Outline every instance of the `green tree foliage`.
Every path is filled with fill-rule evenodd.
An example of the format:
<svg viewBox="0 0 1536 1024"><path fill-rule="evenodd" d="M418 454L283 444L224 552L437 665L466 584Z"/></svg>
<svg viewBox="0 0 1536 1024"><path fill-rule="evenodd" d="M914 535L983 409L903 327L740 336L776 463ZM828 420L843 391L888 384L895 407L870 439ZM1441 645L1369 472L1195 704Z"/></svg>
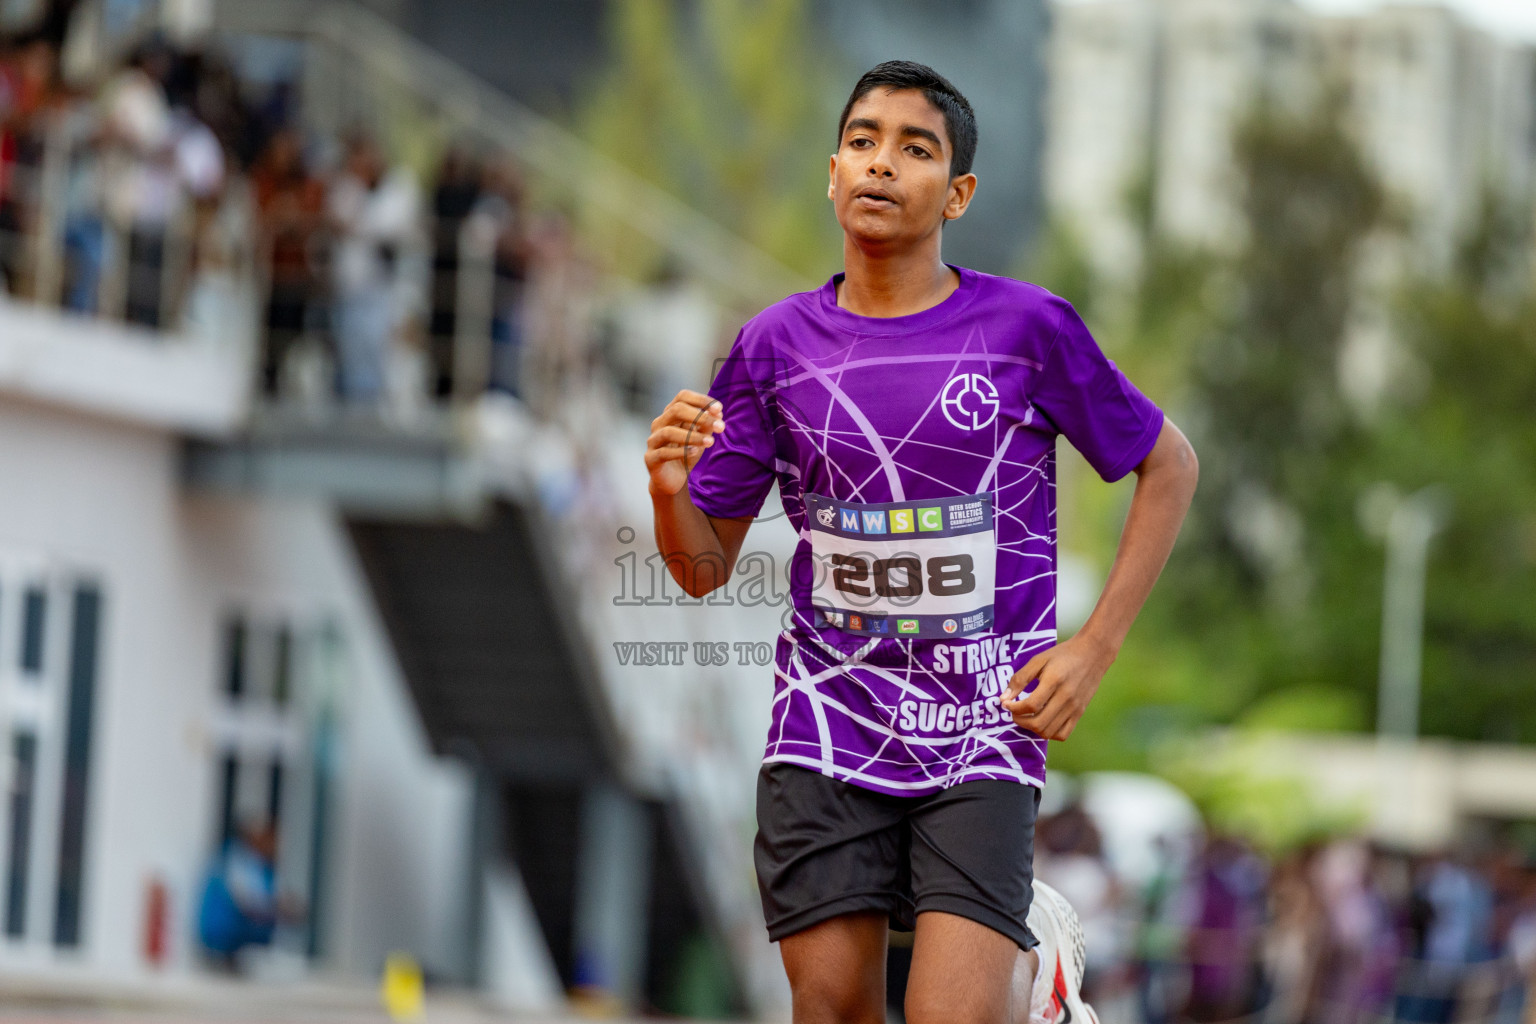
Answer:
<svg viewBox="0 0 1536 1024"><path fill-rule="evenodd" d="M1235 129L1233 145L1245 239L1235 259L1221 266L1215 285L1223 297L1205 333L1191 346L1188 376L1193 434L1201 456L1202 480L1178 563L1168 578L1166 610L1208 649L1226 649L1207 682L1226 691L1216 708L1228 716L1267 692L1329 680L1370 678L1375 631L1368 628L1371 589L1350 594L1349 629L1337 636L1334 621L1316 615L1340 596L1380 576L1360 563L1369 552L1355 524L1353 488L1335 476L1360 452L1364 438L1340 388L1339 366L1362 247L1381 220L1381 192L1343 129L1339 102L1331 96L1304 117L1261 105ZM1155 255L1148 265L1155 272L1166 258Z"/></svg>
<svg viewBox="0 0 1536 1024"><path fill-rule="evenodd" d="M609 6L610 68L583 103L578 117L580 133L602 151L682 199L789 266L815 278L829 272L840 252L835 221L825 198L827 159L833 150L836 112L823 103L825 58L814 46L805 0L704 0L692 5L670 0L628 0Z"/></svg>
<svg viewBox="0 0 1536 1024"><path fill-rule="evenodd" d="M1404 494L1434 484L1448 494L1454 512L1430 550L1421 726L1426 733L1471 739L1536 741L1536 704L1524 696L1536 678L1536 335L1536 311L1522 217L1490 200L1448 275L1406 282L1396 296L1380 297L1361 281L1371 247L1390 237L1386 199L1346 134L1337 100L1330 98L1302 117L1259 105L1233 132L1243 242L1226 257L1175 243L1148 226L1138 280L1118 302L1083 282L1083 260L1069 247L1038 264L1103 312L1094 324L1131 375L1160 397L1197 445L1203 477L1186 531L1145 613L1079 731L1052 758L1066 768L1144 765L1161 737L1213 722L1310 729L1369 729L1374 721L1385 552L1362 519L1362 497L1387 485ZM1375 304L1392 325L1391 368L1382 399L1368 410L1351 401L1341 384L1341 362L1352 320ZM1103 498L1104 488L1072 488L1063 518L1091 521L1100 568L1107 568L1130 484Z"/></svg>
<svg viewBox="0 0 1536 1024"><path fill-rule="evenodd" d="M1536 703L1529 698L1536 679L1536 415L1536 297L1525 274L1525 288L1512 295L1502 268L1523 261L1512 254L1525 246L1515 237L1474 238L1468 248L1496 249L1448 281L1418 283L1404 296L1403 335L1426 381L1420 393L1392 408L1373 437L1372 465L1380 477L1408 489L1431 484L1444 488L1453 503L1448 525L1432 546L1426 602L1426 635L1422 719L1426 730L1466 738L1536 742Z"/></svg>

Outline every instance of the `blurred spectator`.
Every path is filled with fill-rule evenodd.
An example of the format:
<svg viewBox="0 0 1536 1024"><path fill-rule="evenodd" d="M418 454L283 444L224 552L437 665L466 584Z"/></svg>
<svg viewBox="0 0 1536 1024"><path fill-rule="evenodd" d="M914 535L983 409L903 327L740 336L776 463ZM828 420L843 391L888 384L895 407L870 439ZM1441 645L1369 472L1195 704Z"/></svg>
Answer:
<svg viewBox="0 0 1536 1024"><path fill-rule="evenodd" d="M1393 926L1385 906L1370 884L1371 855L1362 842L1350 840L1331 843L1323 849L1312 864L1312 879L1325 913L1326 933L1317 986L1318 1009L1310 1018L1325 1024L1351 1024L1374 1008L1373 979L1378 969L1375 960Z"/></svg>
<svg viewBox="0 0 1536 1024"><path fill-rule="evenodd" d="M63 200L63 238L64 277L62 299L65 309L84 314L98 313L102 280L109 257L102 159L106 139L95 110L83 103L76 103L63 115L60 131L69 157Z"/></svg>
<svg viewBox="0 0 1536 1024"><path fill-rule="evenodd" d="M1087 948L1091 950L1082 990L1087 999L1097 998L1105 985L1123 973L1124 953L1118 924L1120 891L1103 855L1101 836L1095 824L1080 804L1075 802L1040 822L1036 840L1035 869L1039 877L1062 893L1078 912ZM674 390L662 400L662 405L674 395Z"/></svg>
<svg viewBox="0 0 1536 1024"><path fill-rule="evenodd" d="M172 199L177 208L171 212L178 230L172 238L174 269L162 274L160 293L172 299L174 315L182 316L191 291L201 287L203 274L222 260L209 250L219 247L212 239L213 225L225 195L226 165L223 147L211 129L188 108L174 105L171 116L171 131L178 195ZM174 291L180 285L188 292Z"/></svg>
<svg viewBox="0 0 1536 1024"><path fill-rule="evenodd" d="M1403 857L1390 854L1377 846L1370 850L1369 879L1368 883L1375 919L1374 929L1366 955L1362 986L1362 1012L1373 1017L1383 1017L1391 1011L1397 967L1405 952L1406 922L1411 890L1409 866Z"/></svg>
<svg viewBox="0 0 1536 1024"><path fill-rule="evenodd" d="M0 53L0 274L4 277L6 289L14 295L28 292L27 239L34 227L41 191L40 175L46 138L44 116L56 82L57 50L45 39L37 36Z"/></svg>
<svg viewBox="0 0 1536 1024"><path fill-rule="evenodd" d="M226 142L245 166L249 166L264 149L272 136L285 128L301 121L301 106L298 100L297 83L285 79L267 84L251 102L245 102L241 83L235 80L231 71L229 85L232 94L229 99L237 108L232 117L238 119L239 125L228 129L234 136L234 143ZM220 120L211 121L219 131Z"/></svg>
<svg viewBox="0 0 1536 1024"><path fill-rule="evenodd" d="M1444 1024L1456 1014L1458 996L1471 964L1488 958L1492 919L1492 893L1488 884L1465 865L1443 856L1430 859L1420 870L1415 895L1420 922L1416 964L1410 961L1399 974L1396 1015L1400 1020Z"/></svg>
<svg viewBox="0 0 1536 1024"><path fill-rule="evenodd" d="M1182 990L1181 954L1186 946L1186 922L1181 919L1181 898L1187 890L1174 845L1165 834L1155 838L1154 869L1141 891L1135 926L1134 952L1137 977L1137 1004L1144 1024L1169 1024L1181 1004Z"/></svg>
<svg viewBox="0 0 1536 1024"><path fill-rule="evenodd" d="M629 386L632 410L651 417L670 402L679 390L713 378L711 363L719 336L719 313L707 293L691 283L675 260L665 260L651 285L630 297L617 309L617 350L615 359Z"/></svg>
<svg viewBox="0 0 1536 1024"><path fill-rule="evenodd" d="M126 279L122 285L124 314L128 322L151 327L161 327L167 236L180 209L182 194L177 149L179 139L164 86L174 67L174 54L160 41L150 41L137 50L127 69L108 85L104 99L109 145L104 160L105 192L109 221L127 238Z"/></svg>
<svg viewBox="0 0 1536 1024"><path fill-rule="evenodd" d="M522 173L512 156L504 156L487 167L484 190L469 223L472 232L483 232L492 255L493 277L491 304L491 350L488 387L521 396L521 372L524 344L524 302L531 258Z"/></svg>
<svg viewBox="0 0 1536 1024"><path fill-rule="evenodd" d="M179 182L198 209L209 212L216 205L223 189L225 178L225 162L223 149L214 133L188 108L174 107L170 119L171 146Z"/></svg>
<svg viewBox="0 0 1536 1024"><path fill-rule="evenodd" d="M574 408L563 399L588 387L595 357L596 291L595 273L578 248L572 228L565 217L552 213L541 216L531 235L531 260L524 320L529 349L523 366L529 378L529 395L536 413L547 418Z"/></svg>
<svg viewBox="0 0 1536 1024"><path fill-rule="evenodd" d="M408 311L409 286L404 267L405 250L416 241L419 228L419 200L417 187L408 170L398 167L387 171L378 146L366 135L357 135L349 143L343 172L332 186L327 205L336 236L333 269L335 297L335 327L340 359L340 380L343 397L358 403L376 402L384 395L391 344Z"/></svg>
<svg viewBox="0 0 1536 1024"><path fill-rule="evenodd" d="M460 280L461 246L465 224L481 202L482 176L478 163L463 148L449 148L439 168L433 195L433 243L431 309L429 327L430 382L434 396L441 399L451 396L455 389L458 316L461 295Z"/></svg>
<svg viewBox="0 0 1536 1024"><path fill-rule="evenodd" d="M1326 954L1327 932L1326 911L1312 881L1312 851L1299 851L1281 861L1272 872L1269 888L1269 924L1263 945L1263 961L1272 996L1263 1016L1264 1024L1301 1024L1315 1020L1320 966Z"/></svg>
<svg viewBox="0 0 1536 1024"><path fill-rule="evenodd" d="M232 324L249 322L259 315L260 305L254 291L251 272L250 243L257 231L250 205L244 199L243 188L238 195L227 197L225 201L199 210L198 225L186 296L183 300L180 321L183 335L227 344Z"/></svg>
<svg viewBox="0 0 1536 1024"><path fill-rule="evenodd" d="M1499 1017L1501 1024L1526 1024L1536 1020L1536 866L1528 862L1519 871L1519 887L1511 895L1510 921L1505 940L1505 953L1510 963L1511 986L1501 1003Z"/></svg>
<svg viewBox="0 0 1536 1024"><path fill-rule="evenodd" d="M19 90L18 73L14 44L6 34L0 32L0 208L7 197L13 159L14 143L12 135Z"/></svg>
<svg viewBox="0 0 1536 1024"><path fill-rule="evenodd" d="M1482 874L1489 881L1492 895L1491 956L1475 973L1472 998L1481 1002L1480 1014L1501 1024L1519 1024L1527 992L1527 982L1516 947L1515 924L1524 909L1526 877L1522 854L1515 849L1494 849L1482 864Z"/></svg>
<svg viewBox="0 0 1536 1024"><path fill-rule="evenodd" d="M227 59L217 53L206 51L183 54L176 65L167 88L168 101L173 105L187 108L209 129L236 166L249 168L263 150L274 132L257 123L242 95L240 83Z"/></svg>
<svg viewBox="0 0 1536 1024"><path fill-rule="evenodd" d="M258 214L260 237L258 242L268 277L268 294L265 317L266 336L262 360L262 390L269 396L279 395L284 363L294 343L309 331L319 299L316 253L323 231L326 199L324 183L308 171L297 131L282 129L273 136L251 172L251 192Z"/></svg>
<svg viewBox="0 0 1536 1024"><path fill-rule="evenodd" d="M199 910L198 935L203 947L227 968L234 969L238 952L249 946L270 944L279 916L275 868L277 834L270 824L244 823L225 845L210 867L203 891Z"/></svg>
<svg viewBox="0 0 1536 1024"><path fill-rule="evenodd" d="M1197 911L1189 942L1190 988L1187 1015L1197 1022L1229 1021L1257 1010L1261 994L1260 942L1265 915L1265 871L1262 861L1238 839L1218 835L1208 839L1197 876Z"/></svg>

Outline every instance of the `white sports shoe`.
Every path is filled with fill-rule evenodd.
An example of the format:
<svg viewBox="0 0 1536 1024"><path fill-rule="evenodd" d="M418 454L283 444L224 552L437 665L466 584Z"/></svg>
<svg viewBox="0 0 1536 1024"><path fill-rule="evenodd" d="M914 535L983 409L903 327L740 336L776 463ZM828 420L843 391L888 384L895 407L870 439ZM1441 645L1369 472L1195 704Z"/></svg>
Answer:
<svg viewBox="0 0 1536 1024"><path fill-rule="evenodd" d="M1080 991L1086 968L1085 944L1079 917L1067 900L1052 887L1035 879L1033 899L1026 924L1039 942L1035 950L1039 959L1039 967L1031 993L1030 1024L1099 1024L1096 1013L1082 998Z"/></svg>

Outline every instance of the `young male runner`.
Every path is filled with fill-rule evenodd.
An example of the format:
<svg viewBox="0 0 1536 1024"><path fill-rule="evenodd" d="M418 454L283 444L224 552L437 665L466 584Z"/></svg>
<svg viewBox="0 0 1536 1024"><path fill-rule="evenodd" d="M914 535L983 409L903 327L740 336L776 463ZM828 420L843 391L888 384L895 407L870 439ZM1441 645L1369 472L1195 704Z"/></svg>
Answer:
<svg viewBox="0 0 1536 1024"><path fill-rule="evenodd" d="M1032 839L1048 739L1066 740L1092 697L1168 556L1196 485L1196 458L1183 434L1106 359L1070 305L1036 286L946 265L941 258L942 224L963 215L978 183L971 170L977 135L971 107L949 82L924 65L888 61L860 78L842 115L828 193L844 233L844 274L773 305L745 325L707 395L686 390L654 421L646 455L658 545L682 588L699 597L728 580L749 525L775 481L799 540L791 567L791 620L778 639L772 723L758 785L756 866L770 937L781 944L797 1024L883 1021L887 925L916 930L905 1014L910 1024L1093 1020L1077 991L1082 975L1081 933L1071 908L1046 886L1032 886ZM1055 644L1055 439L1063 434L1106 480L1139 476L1115 561L1094 612L1072 639Z"/></svg>

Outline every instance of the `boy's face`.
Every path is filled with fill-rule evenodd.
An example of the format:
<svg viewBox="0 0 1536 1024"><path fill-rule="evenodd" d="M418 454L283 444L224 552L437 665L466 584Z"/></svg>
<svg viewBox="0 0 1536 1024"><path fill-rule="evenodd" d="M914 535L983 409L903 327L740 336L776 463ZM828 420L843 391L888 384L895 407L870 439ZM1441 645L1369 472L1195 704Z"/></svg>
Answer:
<svg viewBox="0 0 1536 1024"><path fill-rule="evenodd" d="M977 185L974 173L950 178L952 148L943 114L918 90L876 87L854 104L844 128L837 152L831 157L829 195L844 233L862 246L900 252L937 232L944 221L962 216Z"/></svg>

